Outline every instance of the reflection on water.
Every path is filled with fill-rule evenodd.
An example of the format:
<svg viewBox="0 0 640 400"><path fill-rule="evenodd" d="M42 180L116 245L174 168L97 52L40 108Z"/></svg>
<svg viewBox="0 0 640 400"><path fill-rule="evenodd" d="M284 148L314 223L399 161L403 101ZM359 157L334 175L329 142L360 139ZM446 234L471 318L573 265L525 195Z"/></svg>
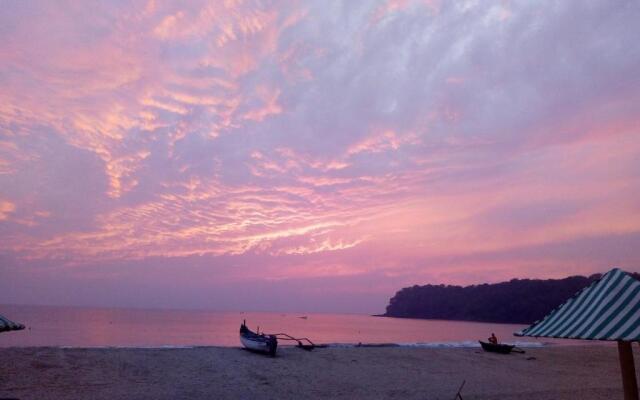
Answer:
<svg viewBox="0 0 640 400"><path fill-rule="evenodd" d="M317 343L459 343L463 342L474 343L479 339L485 339L492 331L504 342L540 341L533 339L513 337L513 332L523 329L524 325L495 324L452 321L387 318L348 314L300 314L253 312L230 312L122 309L22 306L0 306L0 313L27 326L25 331L3 333L0 337L0 347L22 346L121 347L192 346L239 346L238 329L242 320L246 320L250 328L270 333L285 332L297 337L307 337ZM568 344L566 340L556 342Z"/></svg>

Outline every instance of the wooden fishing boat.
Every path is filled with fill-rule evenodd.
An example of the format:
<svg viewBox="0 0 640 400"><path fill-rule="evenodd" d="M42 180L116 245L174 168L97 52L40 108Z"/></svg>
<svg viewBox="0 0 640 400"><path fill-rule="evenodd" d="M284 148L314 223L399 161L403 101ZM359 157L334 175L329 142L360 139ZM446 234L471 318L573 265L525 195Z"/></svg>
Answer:
<svg viewBox="0 0 640 400"><path fill-rule="evenodd" d="M501 344L496 344L480 341L479 342L483 350L489 352L493 352L503 354L509 354L514 349L515 345Z"/></svg>
<svg viewBox="0 0 640 400"><path fill-rule="evenodd" d="M246 321L243 321L239 333L241 342L246 349L253 351L275 356L277 345L277 339L275 335L269 335L252 332L246 325Z"/></svg>

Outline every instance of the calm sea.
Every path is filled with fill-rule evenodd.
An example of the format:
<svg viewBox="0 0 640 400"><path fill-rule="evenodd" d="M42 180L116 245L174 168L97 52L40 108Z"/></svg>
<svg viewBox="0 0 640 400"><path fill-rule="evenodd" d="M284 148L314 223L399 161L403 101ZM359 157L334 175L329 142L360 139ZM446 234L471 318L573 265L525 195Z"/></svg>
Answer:
<svg viewBox="0 0 640 400"><path fill-rule="evenodd" d="M536 346L543 342L534 339L516 338L512 334L525 326L518 325L390 318L348 314L296 314L286 313L193 311L55 307L6 305L0 307L0 314L27 326L26 330L0 334L0 347L25 346L116 347L239 346L238 331L240 323L245 319L250 328L270 333L284 332L297 337L307 337L316 343L331 344L351 344L392 343L405 345L466 347L477 346L477 339L484 339L494 332L502 341L527 346Z"/></svg>

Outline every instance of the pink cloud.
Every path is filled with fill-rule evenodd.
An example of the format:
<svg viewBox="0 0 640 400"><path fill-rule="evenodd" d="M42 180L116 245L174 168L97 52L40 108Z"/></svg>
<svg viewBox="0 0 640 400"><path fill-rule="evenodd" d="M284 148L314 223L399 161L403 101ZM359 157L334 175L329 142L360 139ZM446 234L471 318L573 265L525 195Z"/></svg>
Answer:
<svg viewBox="0 0 640 400"><path fill-rule="evenodd" d="M10 214L14 212L16 208L15 204L9 201L0 199L0 220L6 220L9 216Z"/></svg>

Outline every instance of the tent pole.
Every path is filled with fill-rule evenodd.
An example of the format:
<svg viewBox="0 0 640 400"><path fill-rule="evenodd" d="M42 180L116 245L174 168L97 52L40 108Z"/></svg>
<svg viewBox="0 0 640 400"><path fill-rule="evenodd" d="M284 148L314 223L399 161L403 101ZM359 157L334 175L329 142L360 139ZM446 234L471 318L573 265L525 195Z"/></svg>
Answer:
<svg viewBox="0 0 640 400"><path fill-rule="evenodd" d="M618 351L623 384L624 392L624 400L639 400L634 361L631 342L625 341L618 341Z"/></svg>

